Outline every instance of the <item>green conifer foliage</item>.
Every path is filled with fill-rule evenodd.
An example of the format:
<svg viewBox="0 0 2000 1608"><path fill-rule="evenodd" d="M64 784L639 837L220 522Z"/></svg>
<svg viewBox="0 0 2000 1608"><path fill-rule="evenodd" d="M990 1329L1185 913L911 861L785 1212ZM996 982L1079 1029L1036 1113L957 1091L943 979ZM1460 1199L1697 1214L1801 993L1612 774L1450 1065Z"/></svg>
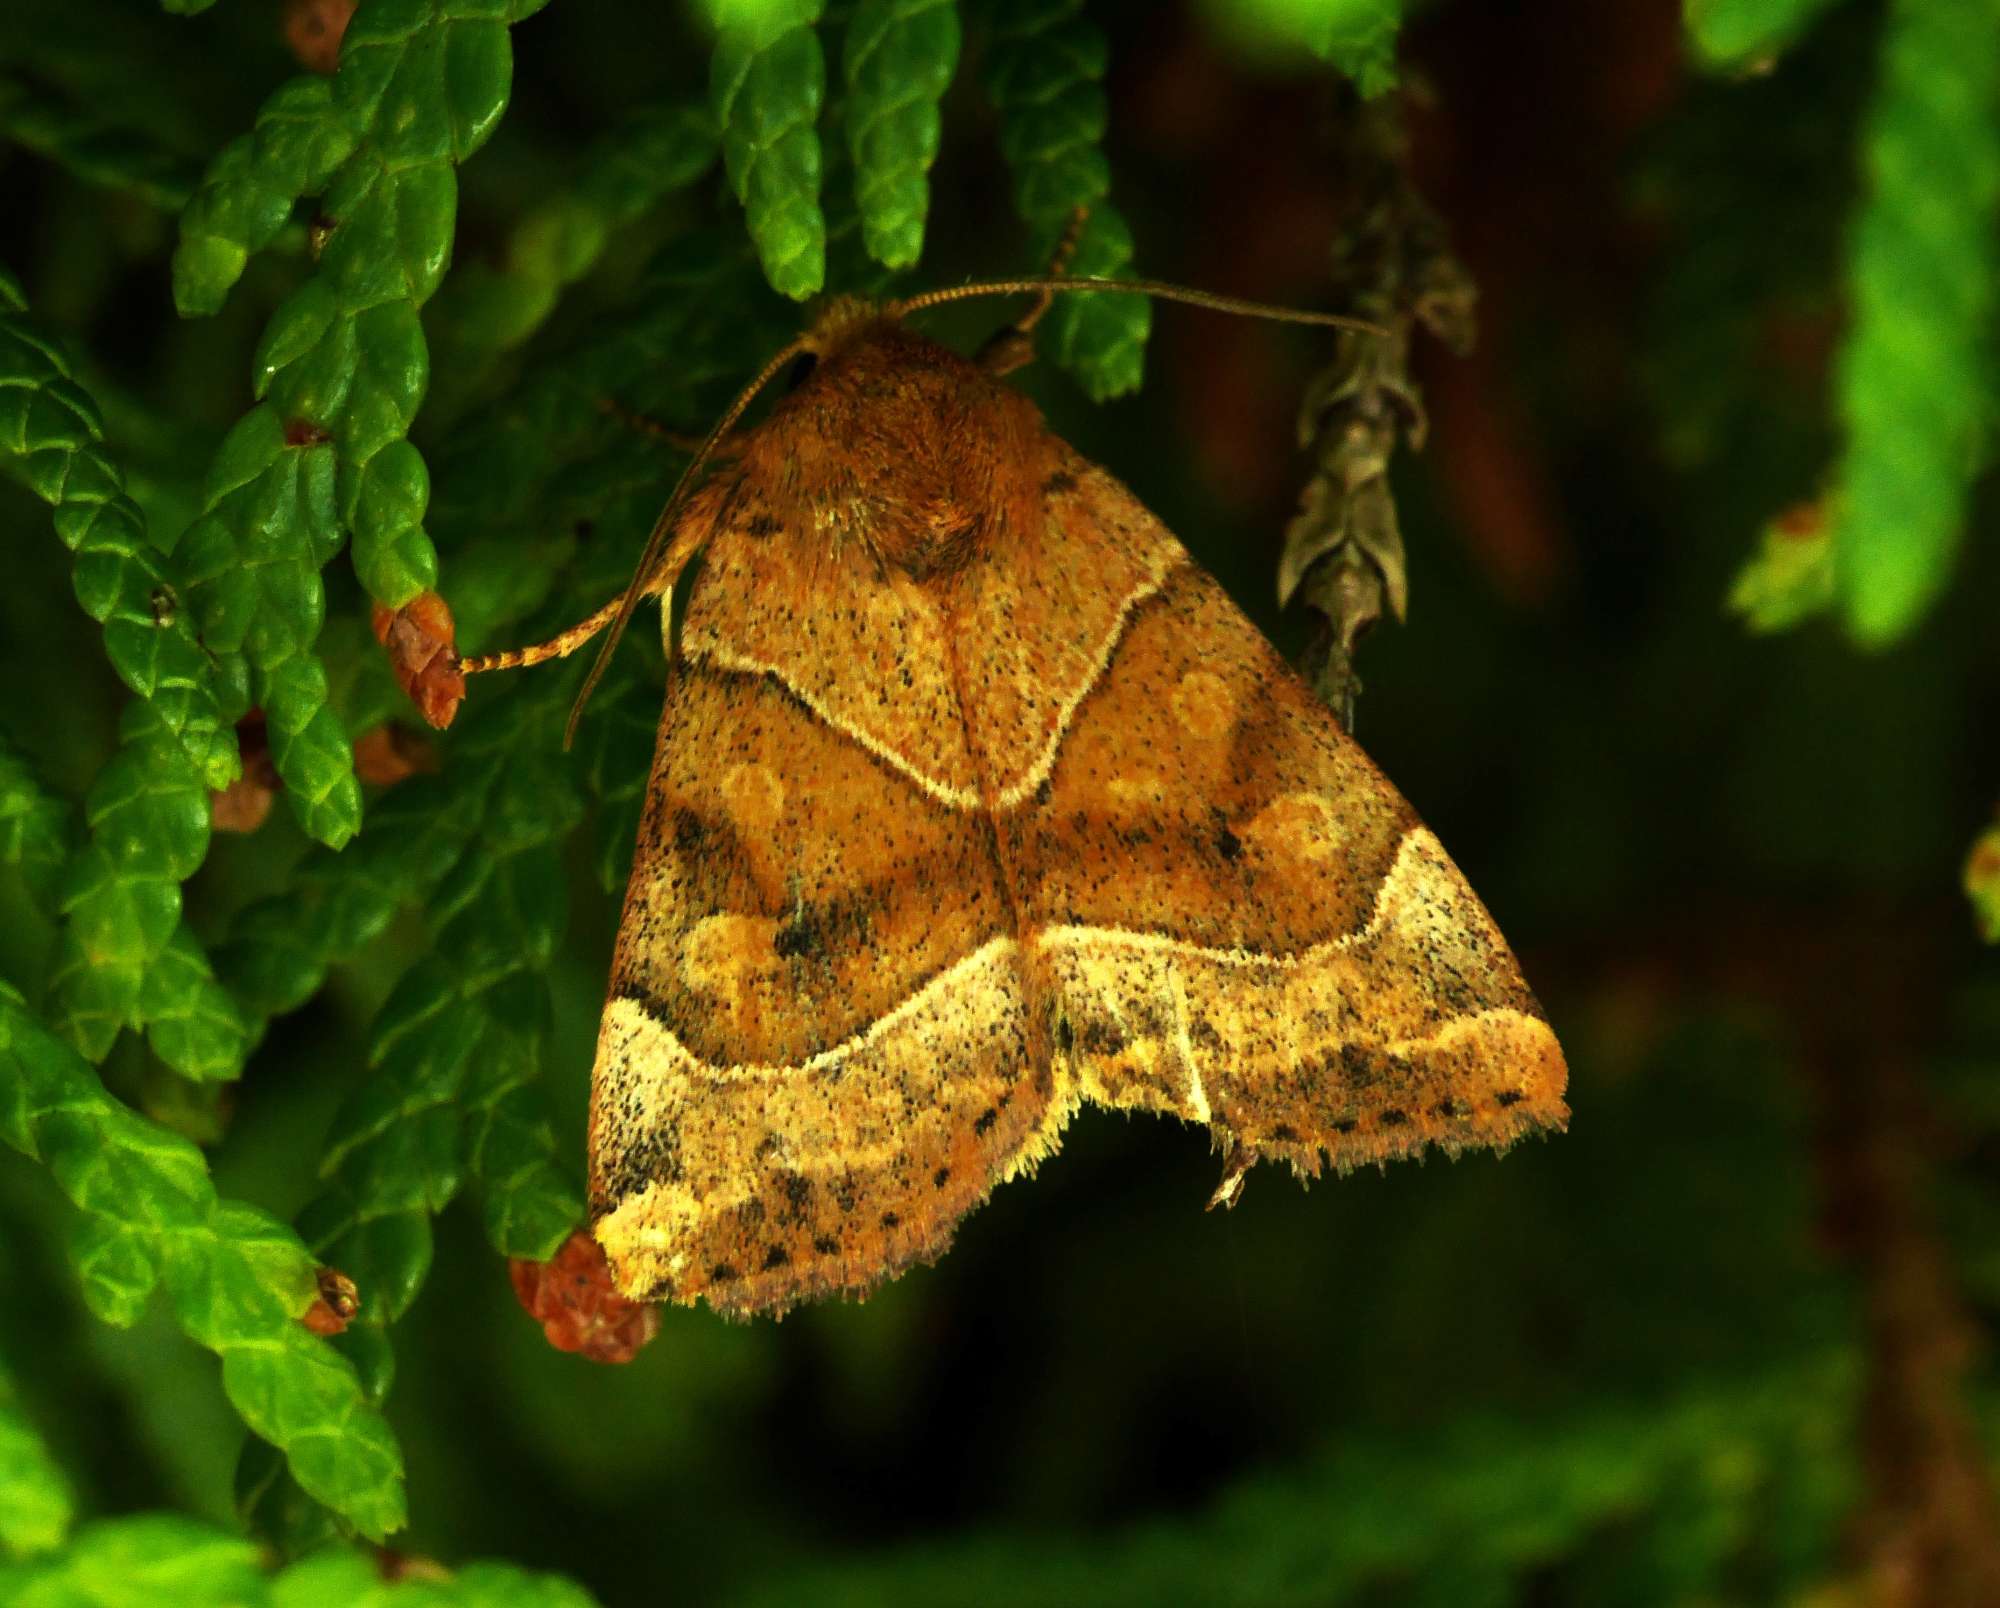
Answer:
<svg viewBox="0 0 2000 1608"><path fill-rule="evenodd" d="M200 1150L111 1099L87 1064L35 1022L24 999L10 989L0 992L0 1139L47 1165L81 1214L72 1247L81 1288L92 1309L108 1324L132 1324L161 1284L186 1335L222 1358L224 1388L250 1428L286 1452L300 1485L367 1535L381 1537L404 1523L401 1455L383 1419L365 1402L352 1366L297 1321L314 1297L314 1266L295 1233L261 1212L217 1196Z"/></svg>
<svg viewBox="0 0 2000 1608"><path fill-rule="evenodd" d="M894 270L913 267L921 256L929 197L927 173L937 154L941 136L940 100L951 80L959 55L960 27L955 0L861 0L847 24L843 68L849 95L845 116L857 200L869 253Z"/></svg>
<svg viewBox="0 0 2000 1608"><path fill-rule="evenodd" d="M228 1078L240 1068L243 1036L234 1006L216 985L200 947L179 921L181 882L199 866L207 844L207 787L227 785L237 768L234 740L222 719L214 676L136 506L124 494L118 470L101 448L102 424L59 353L28 321L19 287L0 275L0 361L9 370L0 397L9 414L0 435L35 490L55 507L57 531L76 554L77 601L105 626L106 653L126 684L144 700L126 712L121 749L100 773L85 803L86 842L66 861L56 899L67 921L52 1005L67 1036L92 1059L101 1059L122 1026L145 1026L163 1058L188 1077ZM55 886L50 808L30 792L23 796L21 856L45 897ZM24 764L15 761L22 788L34 788Z"/></svg>
<svg viewBox="0 0 2000 1608"><path fill-rule="evenodd" d="M78 558L74 578L78 603L105 628L105 653L129 688L152 704L200 778L211 786L225 786L236 774L235 754L200 641L179 609L166 567L146 536L142 515L123 491L121 474L102 448L103 425L87 395L75 385L61 352L27 319L25 299L12 277L0 277L0 351L6 412L0 442L55 512L56 532Z"/></svg>
<svg viewBox="0 0 2000 1608"><path fill-rule="evenodd" d="M308 833L338 848L358 829L360 800L344 731L327 704L327 673L312 648L325 612L318 574L351 530L356 577L383 606L396 609L437 582L437 555L422 522L429 503L429 470L406 436L429 381L429 356L417 311L438 287L450 260L457 191L456 168L487 140L506 105L512 65L506 29L545 2L435 4L369 5L348 28L333 81L295 80L268 102L255 131L222 154L188 208L175 264L175 296L184 313L213 312L254 252L267 245L300 196L316 197L317 270L273 316L254 364L259 405L226 441L210 474L203 518L183 538L183 565L209 647L247 660L288 798Z"/></svg>
<svg viewBox="0 0 2000 1608"><path fill-rule="evenodd" d="M1755 628L1768 629L1836 603L1857 642L1883 648L1908 634L1948 583L1968 515L1970 491L1990 456L1986 442L1996 401L1991 359L2000 195L2000 19L1986 0L1891 6L1884 24L1876 85L1860 139L1863 194L1849 226L1845 288L1847 327L1838 357L1837 407L1844 447L1830 478L1832 587L1815 585L1776 616L1766 607L1744 607ZM1689 37L1705 61L1722 69L1766 64L1810 27L1824 0L1687 0ZM1739 598L1784 583L1768 549L1744 576Z"/></svg>
<svg viewBox="0 0 2000 1608"><path fill-rule="evenodd" d="M1971 485L1987 458L1986 440L1997 401L1991 343L2000 266L2000 14L1985 0L1915 1L1891 7L1883 43L1881 74L1862 135L1866 196L1852 226L1848 271L1851 326L1841 356L1839 402L1846 449L1836 472L1836 572L1843 613L1857 640L1883 646L1907 634L1944 590L1963 533Z"/></svg>
<svg viewBox="0 0 2000 1608"><path fill-rule="evenodd" d="M1266 0L1123 8L1088 0L320 0L19 0L0 20L0 519L12 562L0 620L0 1604L575 1608L598 1601L1399 1605L1853 1603L1855 1538L1886 1526L1881 1421L1903 1390L1972 1447L2000 1425L1993 1369L1960 1343L2000 1312L1993 1181L2000 990L1959 964L2000 922L1985 626L2000 214L2000 15L1993 0L1685 0L1686 78L1578 56L1534 17L1441 3L1406 38L1402 0ZM1395 468L1414 607L1368 661L1361 735L1453 845L1544 991L1574 1066L1575 1133L1515 1156L1336 1180L1307 1192L1260 1168L1243 1211L1202 1216L1213 1161L1169 1125L1079 1124L1040 1182L1006 1189L937 1269L773 1327L675 1311L629 1369L559 1355L516 1302L508 1264L548 1262L584 1221L583 1127L591 1038L673 666L674 601L640 616L564 747L588 658L474 679L448 728L420 732L373 622L435 592L467 654L541 641L619 594L689 445L821 302L1040 272L1074 229L1069 271L1108 278L1165 268L1329 307L1354 207L1408 258L1411 348L1366 381L1414 446ZM1019 384L1162 515L1272 634L1269 563L1303 472L1288 433L1322 333L1192 321L1147 362L1156 309L1137 294L1058 296ZM1459 230L1496 311L1481 369L1423 370L1423 232L1325 143L1359 109L1413 187L1440 177L1421 228ZM1925 1150L1923 1110L1835 1111L1849 1043L1869 1044L1918 1107L1935 1083L1951 1141ZM1505 165L1555 102L1629 115L1597 148L1561 144L1552 180ZM1848 1245L1831 1178L1898 1195L1905 1239ZM1914 1267L1955 1327L1934 1350L1883 1342ZM924 327L970 351L1025 304L930 308ZM281 29L309 14L343 31L335 72L299 72ZM242 835L215 798L276 776L274 817ZM1844 943L1859 958L1836 987L1793 975ZM1511 29L1546 59L1467 62ZM1539 533L1549 577L1508 566ZM1877 981L1895 1008L1849 1020ZM1564 213L1572 188L1618 224Z"/></svg>
<svg viewBox="0 0 2000 1608"><path fill-rule="evenodd" d="M1037 255L1048 256L1081 207L1088 210L1069 270L1083 276L1116 277L1133 263L1131 230L1108 200L1112 176L1101 148L1108 111L1102 85L1107 53L1101 33L1083 12L1081 0L998 0L988 6L987 90L1002 120L1000 141L1012 172L1016 209L1029 226ZM1098 401L1132 391L1140 385L1151 307L1140 298L1096 294L1064 297L1050 314L1049 351Z"/></svg>
<svg viewBox="0 0 2000 1608"><path fill-rule="evenodd" d="M817 293L824 285L826 230L820 203L821 142L817 124L825 92L825 57L816 27L823 6L816 0L719 5L720 24L711 77L712 104L723 133L723 149L731 181L770 283L783 294L802 300Z"/></svg>
<svg viewBox="0 0 2000 1608"><path fill-rule="evenodd" d="M28 889L46 913L55 909L61 874L73 850L75 827L71 811L62 799L42 784L26 757L0 737L0 860L17 869Z"/></svg>

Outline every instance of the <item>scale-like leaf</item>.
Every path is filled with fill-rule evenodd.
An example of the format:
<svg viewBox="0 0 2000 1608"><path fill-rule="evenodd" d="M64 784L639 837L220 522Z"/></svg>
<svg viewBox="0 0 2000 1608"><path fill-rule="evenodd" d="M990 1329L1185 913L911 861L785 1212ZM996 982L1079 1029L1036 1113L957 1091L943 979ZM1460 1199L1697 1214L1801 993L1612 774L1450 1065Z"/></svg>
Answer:
<svg viewBox="0 0 2000 1608"><path fill-rule="evenodd" d="M1852 226L1848 270L1851 326L1838 360L1837 396L1845 442L1833 492L1835 584L1850 632L1862 643L1880 647L1900 638L1919 621L1946 585L1962 537L1971 485L1984 461L1984 433L1997 397L1989 342L2000 276L2000 19L1989 0L1900 0L1891 9L1882 49L1881 75L1862 135L1867 194Z"/></svg>
<svg viewBox="0 0 2000 1608"><path fill-rule="evenodd" d="M0 1083L12 1097L0 1107L0 1139L44 1163L84 1217L76 1245L84 1292L99 1315L118 1324L133 1322L156 1286L164 1286L181 1329L222 1359L224 1390L251 1429L285 1451L299 1484L367 1534L380 1537L404 1521L401 1456L388 1426L365 1398L351 1364L297 1321L315 1296L314 1261L294 1233L268 1216L217 1196L200 1151L110 1098L89 1066L34 1021L19 993L0 983Z"/></svg>
<svg viewBox="0 0 2000 1608"><path fill-rule="evenodd" d="M951 81L959 55L960 29L956 0L861 0L848 21L842 55L847 94L844 113L855 191L867 249L876 260L891 268L911 268L921 255L929 198L928 172L939 151L942 124L940 102Z"/></svg>
<svg viewBox="0 0 2000 1608"><path fill-rule="evenodd" d="M1101 145L1109 115L1102 84L1108 53L1102 32L1083 15L1081 0L997 1L989 5L990 29L986 70L987 91L1001 115L1001 146L1013 173L1015 206L1030 227L1033 250L1046 259L1080 208L1088 213L1068 270L1081 276L1114 277L1128 270L1133 254L1132 237L1123 219L1109 203L1110 173ZM1144 347L1151 321L1151 305L1141 296L1072 293L1058 299L1043 327L1040 348L1072 373L1091 397L1101 400L1136 390L1143 376Z"/></svg>
<svg viewBox="0 0 2000 1608"><path fill-rule="evenodd" d="M821 9L820 0L734 0L718 7L720 28L711 70L711 96L728 173L770 284L798 301L817 293L824 285L826 229L820 205L821 149L817 123L825 93L825 63L816 25Z"/></svg>

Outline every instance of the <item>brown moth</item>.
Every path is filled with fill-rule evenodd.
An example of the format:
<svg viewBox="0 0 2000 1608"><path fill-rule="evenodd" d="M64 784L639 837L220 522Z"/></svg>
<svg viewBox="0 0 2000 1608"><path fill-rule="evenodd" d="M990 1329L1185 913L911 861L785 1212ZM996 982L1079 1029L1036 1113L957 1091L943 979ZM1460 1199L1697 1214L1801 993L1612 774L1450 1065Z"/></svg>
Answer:
<svg viewBox="0 0 2000 1608"><path fill-rule="evenodd" d="M710 479L670 505L619 619L702 555L686 594L596 1056L590 1114L590 1216L622 1294L749 1314L871 1287L943 1252L958 1221L1001 1183L1038 1166L1080 1104L1166 1113L1208 1127L1227 1160L1213 1204L1231 1204L1253 1162L1281 1160L1303 1177L1441 1148L1499 1147L1567 1122L1563 1054L1494 923L1432 834L1212 578L1124 486L1048 431L1035 406L988 370L906 327L901 315L941 294L887 307L838 301L783 355L811 369L760 423L723 443ZM569 652L608 621L608 610L544 647L466 662L474 672Z"/></svg>

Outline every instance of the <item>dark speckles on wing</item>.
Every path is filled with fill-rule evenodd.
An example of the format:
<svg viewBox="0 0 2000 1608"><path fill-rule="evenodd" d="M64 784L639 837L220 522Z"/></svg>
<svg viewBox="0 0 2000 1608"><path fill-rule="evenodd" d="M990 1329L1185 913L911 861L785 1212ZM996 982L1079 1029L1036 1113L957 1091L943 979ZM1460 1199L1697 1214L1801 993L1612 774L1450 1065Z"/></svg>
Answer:
<svg viewBox="0 0 2000 1608"><path fill-rule="evenodd" d="M649 1129L635 1122L628 1127L637 1137L618 1154L616 1167L601 1178L600 1189L613 1201L636 1193L653 1181L678 1182L684 1174L677 1134L669 1128Z"/></svg>
<svg viewBox="0 0 2000 1608"><path fill-rule="evenodd" d="M776 954L789 959L811 959L822 953L826 943L826 936L820 925L818 914L812 907L801 905L796 907L774 936L773 947Z"/></svg>
<svg viewBox="0 0 2000 1608"><path fill-rule="evenodd" d="M712 830L710 825L690 809L682 808L675 811L673 817L673 841L675 849L685 857L697 858L708 850Z"/></svg>

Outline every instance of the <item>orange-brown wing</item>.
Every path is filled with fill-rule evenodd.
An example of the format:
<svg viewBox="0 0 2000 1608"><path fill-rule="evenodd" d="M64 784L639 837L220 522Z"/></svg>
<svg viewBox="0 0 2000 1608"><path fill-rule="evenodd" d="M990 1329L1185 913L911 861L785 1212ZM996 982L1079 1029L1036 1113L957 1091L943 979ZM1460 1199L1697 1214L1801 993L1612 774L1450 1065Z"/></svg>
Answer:
<svg viewBox="0 0 2000 1608"><path fill-rule="evenodd" d="M879 609L856 626L803 563L804 541L777 534L720 538L695 586L666 702L593 1072L591 1143L592 1216L623 1293L638 1299L706 1299L726 1312L772 1309L837 1290L860 1290L945 1247L953 1224L1003 1177L1038 1158L1062 1119L1023 1005L1018 954L985 816L948 799L968 765L959 721L898 748L898 728L856 720L854 689L882 642L899 643L913 680L924 673L923 618ZM793 614L801 636L779 667L757 662L766 611Z"/></svg>
<svg viewBox="0 0 2000 1608"><path fill-rule="evenodd" d="M1564 1064L1556 1041L1493 922L1430 832L1226 595L1114 479L1090 469L1054 495L1037 563L1076 575L1125 564L1135 543L1165 555L1155 584L1128 594L1116 642L1091 646L1099 665L1085 686L1064 677L1054 731L976 755L985 773L1005 779L993 813L1023 946L1031 1008L1056 1044L1056 1081L1101 1104L1168 1111L1208 1124L1220 1139L1315 1172L1324 1153L1339 1168L1405 1154L1433 1141L1450 1149L1499 1144L1566 1121ZM1041 657L1067 665L1081 656L1073 640ZM990 596L964 612L1000 613L1005 600ZM969 706L983 682L975 670L963 676Z"/></svg>

